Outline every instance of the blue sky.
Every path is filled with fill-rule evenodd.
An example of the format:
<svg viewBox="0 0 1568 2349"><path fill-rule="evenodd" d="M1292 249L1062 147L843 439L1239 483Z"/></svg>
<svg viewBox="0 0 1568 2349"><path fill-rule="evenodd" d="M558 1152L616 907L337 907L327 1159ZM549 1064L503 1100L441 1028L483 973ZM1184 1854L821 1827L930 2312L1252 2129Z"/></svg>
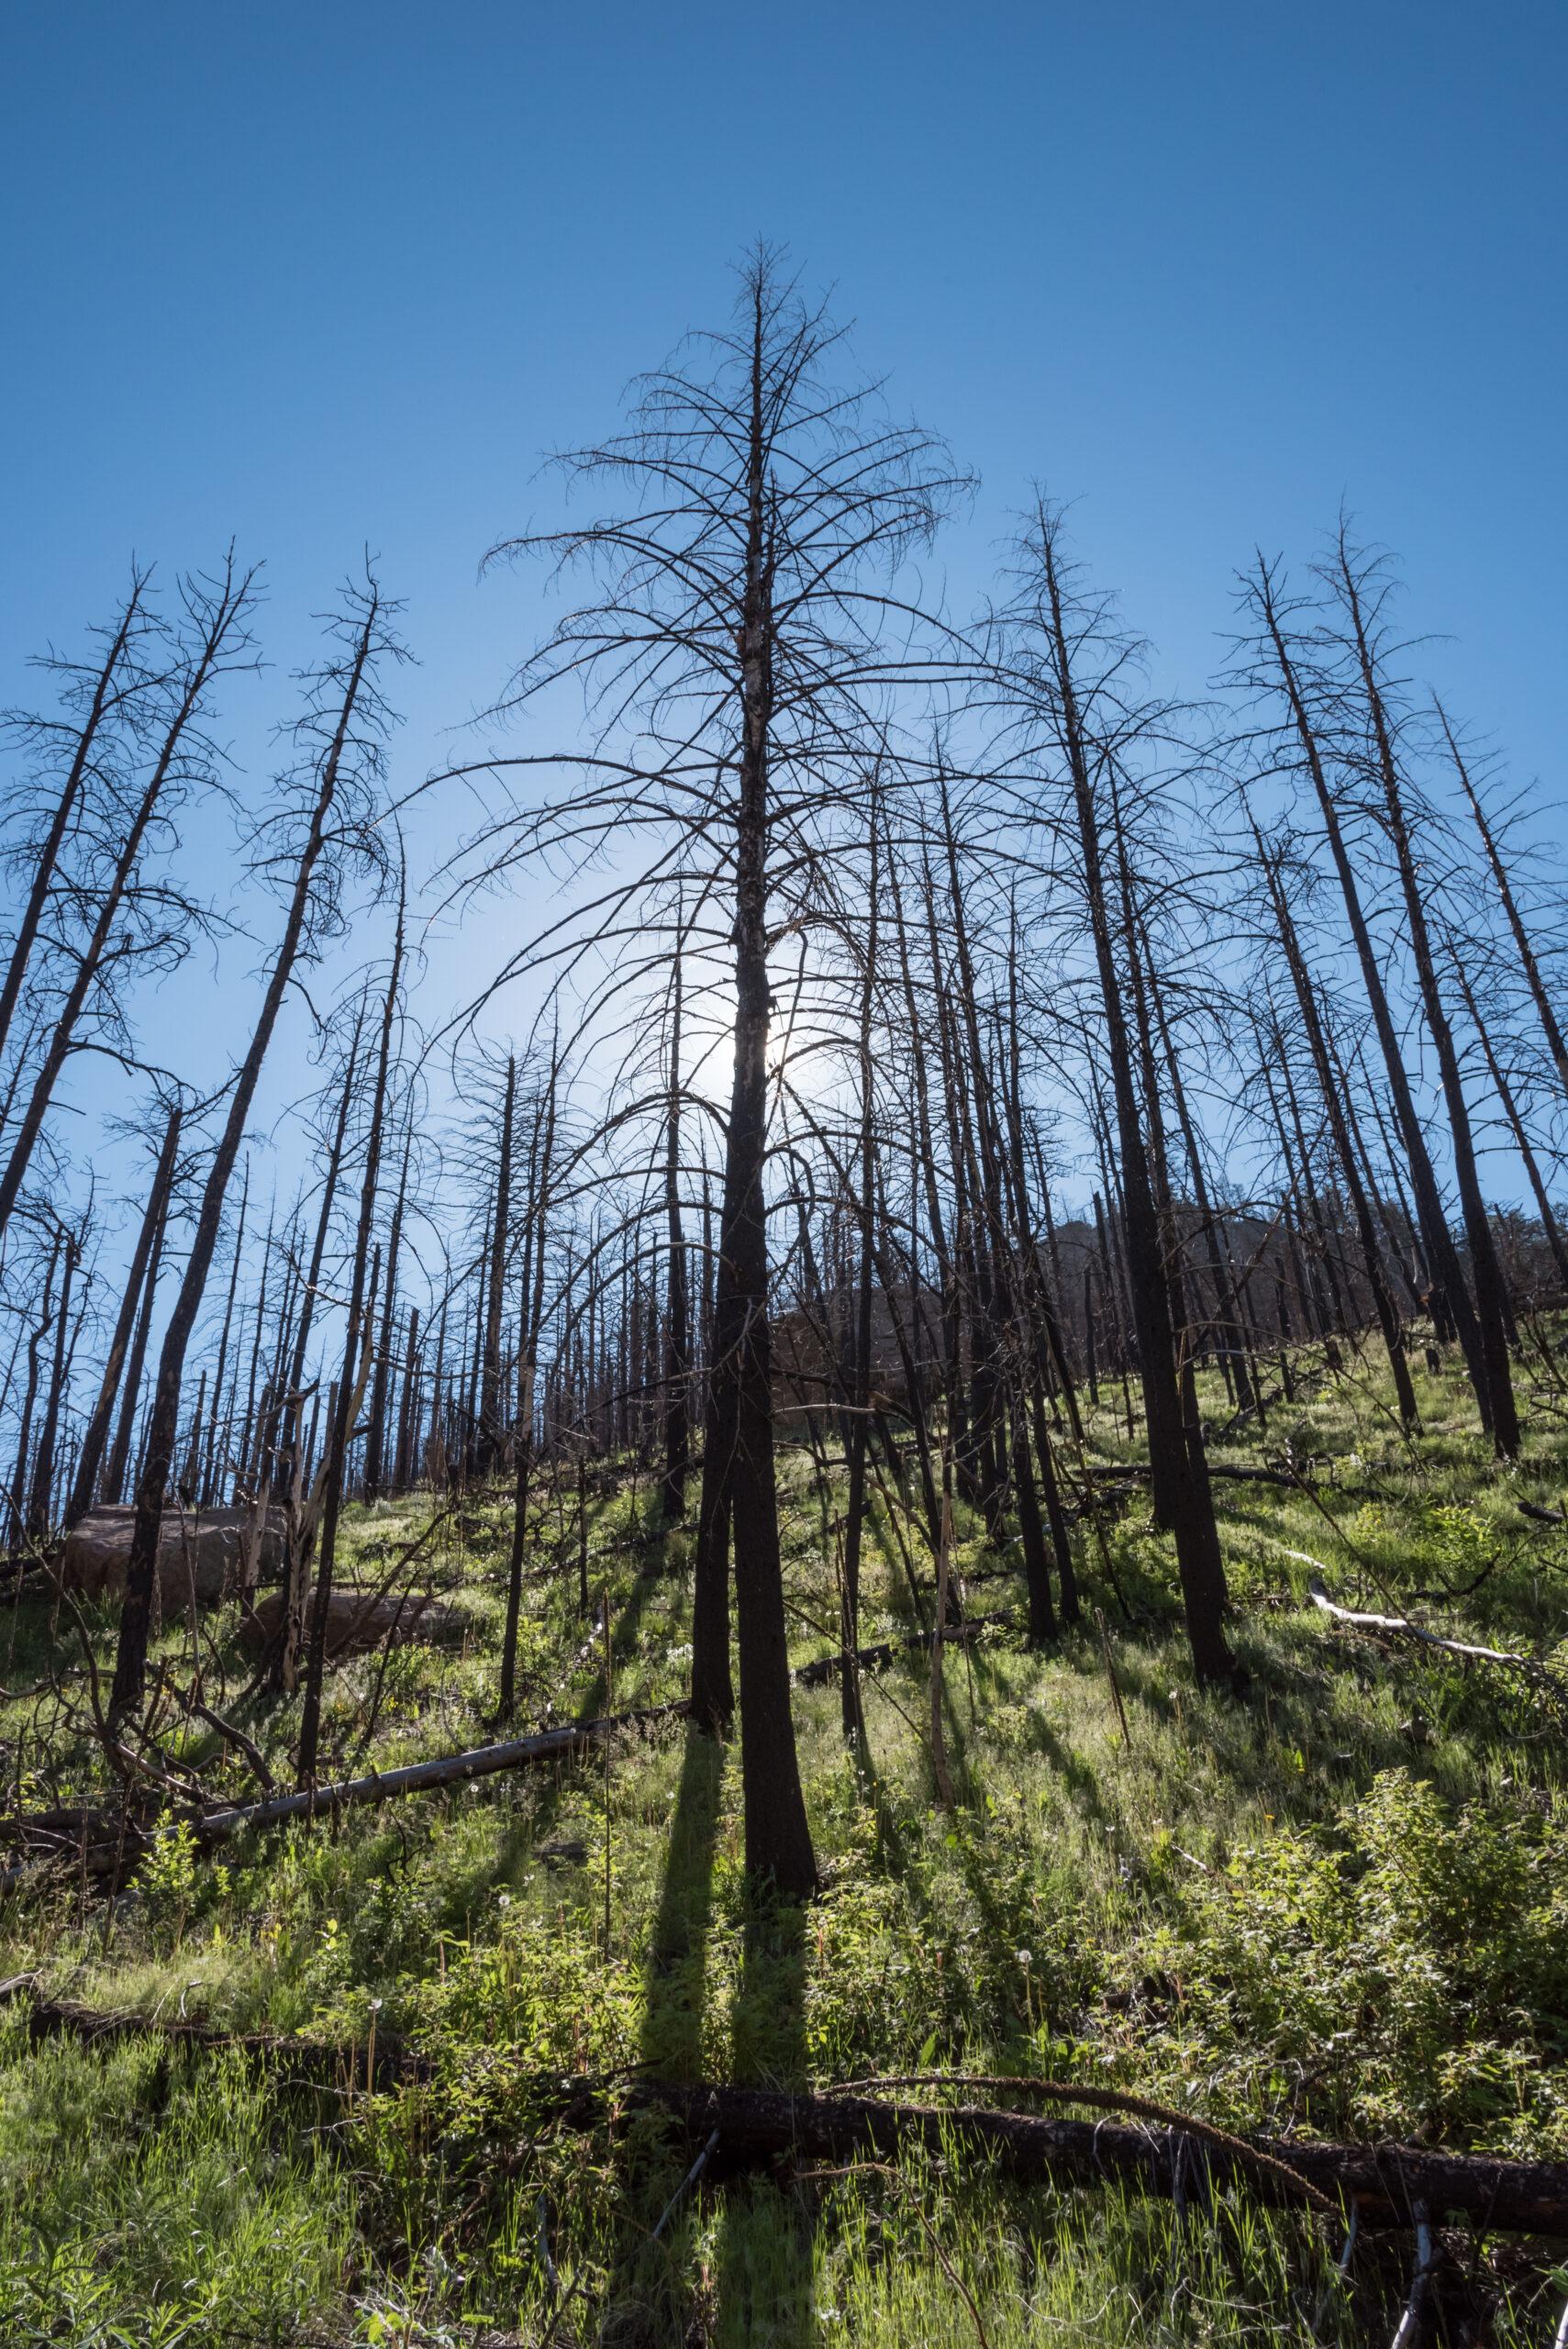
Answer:
<svg viewBox="0 0 1568 2349"><path fill-rule="evenodd" d="M1456 707L1504 741L1518 772L1551 774L1562 730L1562 139L1566 19L1560 6L1100 5L598 7L160 0L135 7L54 0L5 12L0 133L8 358L0 378L6 465L0 518L0 699L26 696L21 655L105 610L134 551L169 569L206 558L231 535L269 563L271 677L231 696L237 746L261 767L314 610L369 541L422 665L399 680L406 774L444 755L441 731L494 692L539 618L531 584L475 575L483 549L539 511L538 454L607 425L624 378L728 306L728 263L758 233L788 243L810 284L837 285L862 358L983 477L976 513L946 546L953 600L967 608L1031 476L1075 501L1081 549L1162 648L1167 675L1196 688L1218 663L1232 571L1255 543L1307 556L1343 497L1407 562L1412 626L1452 633L1431 660Z"/></svg>

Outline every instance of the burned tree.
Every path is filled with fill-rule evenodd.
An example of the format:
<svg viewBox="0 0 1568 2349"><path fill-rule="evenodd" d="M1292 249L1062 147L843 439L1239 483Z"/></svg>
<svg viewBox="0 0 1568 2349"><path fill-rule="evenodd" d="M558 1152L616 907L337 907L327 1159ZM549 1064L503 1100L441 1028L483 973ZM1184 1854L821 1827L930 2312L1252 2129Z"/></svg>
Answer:
<svg viewBox="0 0 1568 2349"><path fill-rule="evenodd" d="M709 890L707 927L695 947L710 960L727 951L735 1007L695 1576L693 1702L699 1720L720 1724L729 1712L728 1553L734 1539L748 1867L789 1895L809 1891L816 1873L794 1754L774 1479L767 1228L773 948L781 930L813 925L819 864L847 798L857 797L892 682L918 664L913 652L887 642L895 564L929 534L958 484L936 442L886 417L871 390L831 380L842 338L764 250L745 266L737 320L641 383L628 432L563 461L577 485L624 489L626 509L573 528L508 541L496 554L546 553L593 576L598 590L517 673L503 707L512 716L565 677L587 684L600 723L566 800L509 812L483 844L483 869L562 846L644 837L658 845L632 879L615 883L593 916L601 937L613 936L662 889L667 906L684 875ZM520 781L543 758L489 761L483 772Z"/></svg>
<svg viewBox="0 0 1568 2349"><path fill-rule="evenodd" d="M174 1453L185 1357L219 1235L226 1195L283 1001L299 963L310 960L343 918L346 891L357 874L382 875L385 854L376 827L384 742L391 717L377 681L381 665L398 651L374 576L347 592L329 627L334 650L306 682L306 709L293 729L303 756L253 836L253 865L260 880L281 884L287 902L284 930L272 960L252 1037L229 1090L227 1114L203 1186L193 1241L161 1349L150 1409L110 1702L112 1720L122 1720L142 1700L161 1515Z"/></svg>

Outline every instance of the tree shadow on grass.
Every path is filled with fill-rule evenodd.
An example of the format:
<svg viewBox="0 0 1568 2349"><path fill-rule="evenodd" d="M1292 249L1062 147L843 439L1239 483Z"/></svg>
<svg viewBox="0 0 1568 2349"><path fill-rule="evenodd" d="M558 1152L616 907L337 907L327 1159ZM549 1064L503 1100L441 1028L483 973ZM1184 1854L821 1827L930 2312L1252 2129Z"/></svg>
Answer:
<svg viewBox="0 0 1568 2349"><path fill-rule="evenodd" d="M721 1742L689 1725L664 1857L664 1867L645 1973L645 2009L640 2049L642 2059L656 2076L684 2082L703 2077L704 2026L714 1865L726 1755Z"/></svg>
<svg viewBox="0 0 1568 2349"><path fill-rule="evenodd" d="M815 2306L814 2209L808 2190L792 2182L735 2182L728 2189L714 2253L714 2349L804 2349L817 2337ZM802 2087L806 2080L806 1983L808 1918L805 1909L760 1900L746 1927L740 1977L732 2011L732 2076L740 2083L787 2087Z"/></svg>
<svg viewBox="0 0 1568 2349"><path fill-rule="evenodd" d="M685 2083L703 2078L714 1872L727 1756L722 1742L688 1725L680 1777L669 1827L659 1897L647 1952L639 2055L647 2076ZM691 2149L651 2119L638 2122L628 2151L635 2169L617 2254L608 2282L601 2336L604 2343L651 2349L653 2343L682 2343L690 2330L689 2277L700 2218L700 2194L690 2196L671 2214L658 2241L651 2233L690 2165Z"/></svg>

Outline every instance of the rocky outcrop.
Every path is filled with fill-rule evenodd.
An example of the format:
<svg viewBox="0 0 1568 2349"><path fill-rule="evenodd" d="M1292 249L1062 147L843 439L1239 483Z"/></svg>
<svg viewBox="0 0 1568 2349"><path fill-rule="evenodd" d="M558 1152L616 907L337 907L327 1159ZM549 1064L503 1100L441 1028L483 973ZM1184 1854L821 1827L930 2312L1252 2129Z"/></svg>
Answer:
<svg viewBox="0 0 1568 2349"><path fill-rule="evenodd" d="M413 1640L430 1641L461 1633L465 1619L458 1610L436 1601L428 1591L395 1596L348 1586L333 1588L328 1603L327 1653L329 1659L371 1651L386 1642L397 1645ZM280 1590L265 1596L241 1627L241 1638L254 1652L261 1653L280 1633L285 1600ZM312 1593L306 1629L316 1603Z"/></svg>
<svg viewBox="0 0 1568 2349"><path fill-rule="evenodd" d="M194 1510L167 1508L161 1520L158 1575L161 1606L165 1613L188 1611L193 1586L198 1606L211 1605L239 1591L245 1546L252 1529L253 1510L224 1507ZM119 1598L124 1594L135 1516L133 1505L105 1505L91 1511L67 1534L57 1568L65 1588L91 1598ZM281 1568L284 1551L284 1518L281 1509L266 1510L259 1541L261 1579L273 1579Z"/></svg>

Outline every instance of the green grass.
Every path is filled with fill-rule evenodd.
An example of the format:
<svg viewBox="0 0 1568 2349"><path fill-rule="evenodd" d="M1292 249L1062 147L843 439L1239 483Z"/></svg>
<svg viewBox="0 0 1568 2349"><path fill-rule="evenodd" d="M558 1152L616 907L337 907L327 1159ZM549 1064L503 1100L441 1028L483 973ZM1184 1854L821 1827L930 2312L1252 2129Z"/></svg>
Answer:
<svg viewBox="0 0 1568 2349"><path fill-rule="evenodd" d="M1234 2192L1213 2205L1005 2183L969 2150L837 2177L705 2182L649 2240L690 2155L645 2116L616 2132L562 2128L544 2084L580 2072L823 2084L880 2071L949 2066L1120 2084L1228 2124L1568 2156L1568 1850L1561 1737L1509 1676L1372 1647L1337 1631L1305 1599L1310 1556L1346 1602L1418 1610L1439 1629L1568 1658L1568 1538L1518 1511L1568 1489L1568 1406L1544 1376L1528 1391L1525 1458L1503 1470L1478 1435L1453 1366L1420 1379L1423 1433L1401 1439L1369 1353L1336 1379L1303 1356L1296 1402L1217 1446L1226 1461L1295 1460L1324 1486L1323 1506L1277 1486L1218 1486L1248 1701L1195 1692L1174 1606L1173 1557L1137 1501L1107 1535L1126 1621L1089 1543L1079 1553L1092 1605L1103 1607L1131 1741L1124 1740L1093 1624L1033 1655L1009 1632L948 1654L943 1707L957 1811L934 1804L923 1657L866 1684L867 1750L846 1752L834 1688L796 1691L802 1771L826 1891L808 1910L757 1909L742 1879L738 1755L670 1722L591 1760L235 1844L213 1865L170 1841L112 1909L61 1875L0 1909L0 1966L90 2005L183 2010L225 2026L308 2030L362 2048L373 2024L428 2058L428 2077L394 2092L288 2086L233 2056L28 2043L15 2019L0 2041L0 2335L85 2343L317 2338L436 2343L483 2320L538 2339L551 2305L540 2234L572 2294L562 2337L617 2343L1356 2342L1392 2332L1408 2249L1364 2243L1341 2282L1332 2230ZM682 1694L688 1638L683 1537L650 1546L648 1481L628 1477L595 1500L590 1580L611 1594L613 1672L579 1621L568 1503L540 1519L521 1661L525 1720ZM469 1619L462 1642L353 1663L333 1675L323 1730L335 1766L386 1765L478 1742L493 1715L507 1511L502 1497L471 1502L433 1568ZM1475 2243L1447 2301L1496 2342L1549 2341L1568 2285L1547 2264ZM6 1767L29 1804L72 1798L98 1782L79 1681L74 1725L48 1695L0 1706ZM797 1661L833 1644L832 1540L805 1458L784 1464L786 1570ZM83 1661L73 1632L29 1599L0 1629L9 1689ZM908 1629L908 1601L892 1528L874 1516L863 1637ZM432 1512L421 1497L349 1518L352 1571L369 1576ZM228 1701L285 1777L295 1709L238 1699L245 1674L231 1662ZM167 1740L214 1787L242 1792L244 1772L207 1731ZM1091 1430L1100 1457L1132 1456L1107 1397ZM172 1626L163 1651L188 1674L189 1631ZM1006 1581L980 1584L975 1607L1007 1604ZM961 1563L995 1565L968 1527Z"/></svg>

